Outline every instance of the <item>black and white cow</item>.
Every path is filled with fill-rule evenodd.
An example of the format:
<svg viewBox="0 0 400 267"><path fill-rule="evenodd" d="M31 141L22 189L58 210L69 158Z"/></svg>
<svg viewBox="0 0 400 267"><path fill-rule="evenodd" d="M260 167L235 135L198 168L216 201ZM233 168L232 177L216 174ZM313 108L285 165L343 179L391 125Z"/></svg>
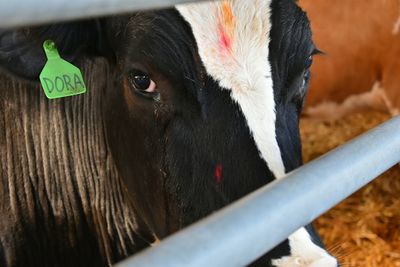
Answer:
<svg viewBox="0 0 400 267"><path fill-rule="evenodd" d="M112 79L104 96L104 117L108 144L119 171L123 178L136 210L157 238L162 238L186 226L275 179L279 179L302 163L298 121L307 88L312 57L317 51L313 44L307 15L291 0L227 0L178 6L174 9L150 11L114 17L46 26L0 33L0 62L3 68L21 77L36 80L46 61L41 46L45 39L54 40L64 58L79 64L81 58L102 56L108 59ZM283 243L253 265L284 267L337 267L337 261L325 251L310 226L297 231Z"/></svg>

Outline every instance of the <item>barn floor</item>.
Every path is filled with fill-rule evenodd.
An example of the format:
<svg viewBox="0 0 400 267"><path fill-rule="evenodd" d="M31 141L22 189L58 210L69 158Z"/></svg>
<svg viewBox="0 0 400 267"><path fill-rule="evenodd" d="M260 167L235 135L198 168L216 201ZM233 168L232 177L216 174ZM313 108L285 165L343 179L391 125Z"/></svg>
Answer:
<svg viewBox="0 0 400 267"><path fill-rule="evenodd" d="M396 166L363 189L344 201L317 220L316 225L326 244L331 253L337 257L341 263L342 267L393 267L400 266L400 166ZM328 122L316 121L305 117L301 123L301 131L303 142L304 161L307 162L390 118L387 114L376 112L367 112L348 115L340 120Z"/></svg>

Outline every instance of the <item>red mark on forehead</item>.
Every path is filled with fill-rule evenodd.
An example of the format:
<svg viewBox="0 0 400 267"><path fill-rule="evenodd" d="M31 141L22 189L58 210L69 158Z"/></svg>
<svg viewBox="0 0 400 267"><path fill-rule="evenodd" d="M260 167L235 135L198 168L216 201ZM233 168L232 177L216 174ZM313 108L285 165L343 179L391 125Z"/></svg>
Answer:
<svg viewBox="0 0 400 267"><path fill-rule="evenodd" d="M221 50L222 53L223 51L223 54L227 54L230 51L231 47L231 39L225 31L222 25L220 23L218 26L219 40L219 42Z"/></svg>
<svg viewBox="0 0 400 267"><path fill-rule="evenodd" d="M222 171L223 169L221 164L217 164L215 168L214 174L216 183L219 184L222 182Z"/></svg>

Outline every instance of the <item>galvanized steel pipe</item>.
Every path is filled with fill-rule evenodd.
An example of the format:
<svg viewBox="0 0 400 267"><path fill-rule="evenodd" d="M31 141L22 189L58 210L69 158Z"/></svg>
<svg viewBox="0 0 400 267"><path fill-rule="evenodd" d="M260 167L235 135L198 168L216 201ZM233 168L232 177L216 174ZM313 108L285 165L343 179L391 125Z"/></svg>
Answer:
<svg viewBox="0 0 400 267"><path fill-rule="evenodd" d="M203 0L39 0L18 0L14 1L6 0L0 0L0 28L23 26L76 19L101 16L110 15L148 9L167 7L179 4L193 2L198 2Z"/></svg>
<svg viewBox="0 0 400 267"><path fill-rule="evenodd" d="M362 187L400 161L400 117L397 117L372 130L358 138L287 175L284 179L274 182L255 192L224 209L162 241L158 246L149 249L117 265L119 267L199 267L244 266L265 253L281 242L296 230L312 221L324 212Z"/></svg>

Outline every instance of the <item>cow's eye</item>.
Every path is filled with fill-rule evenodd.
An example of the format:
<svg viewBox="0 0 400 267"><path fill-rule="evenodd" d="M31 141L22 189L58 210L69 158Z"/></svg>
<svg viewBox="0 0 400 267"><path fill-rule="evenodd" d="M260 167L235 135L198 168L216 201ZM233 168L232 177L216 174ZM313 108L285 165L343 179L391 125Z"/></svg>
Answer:
<svg viewBox="0 0 400 267"><path fill-rule="evenodd" d="M313 56L311 56L306 60L305 64L305 68L306 70L310 68L312 66L313 60Z"/></svg>
<svg viewBox="0 0 400 267"><path fill-rule="evenodd" d="M303 82L300 91L305 92L308 86L310 78L310 69L312 65L313 61L313 56L311 55L312 56L308 57L305 63L304 73L303 74Z"/></svg>
<svg viewBox="0 0 400 267"><path fill-rule="evenodd" d="M303 99L306 94L310 79L310 70L308 69L304 71L303 78L301 86L298 93L302 99Z"/></svg>
<svg viewBox="0 0 400 267"><path fill-rule="evenodd" d="M140 92L141 93L150 94L155 93L157 88L156 84L149 76L149 75L141 71L137 70L134 70L130 72L128 77L129 81L136 91Z"/></svg>
<svg viewBox="0 0 400 267"><path fill-rule="evenodd" d="M301 80L301 84L298 84L297 90L295 92L292 98L293 103L294 103L300 108L302 107L304 103L304 99L306 94L310 79L310 69L313 62L313 56L309 56L304 64L304 69L302 73L302 76L300 76Z"/></svg>

